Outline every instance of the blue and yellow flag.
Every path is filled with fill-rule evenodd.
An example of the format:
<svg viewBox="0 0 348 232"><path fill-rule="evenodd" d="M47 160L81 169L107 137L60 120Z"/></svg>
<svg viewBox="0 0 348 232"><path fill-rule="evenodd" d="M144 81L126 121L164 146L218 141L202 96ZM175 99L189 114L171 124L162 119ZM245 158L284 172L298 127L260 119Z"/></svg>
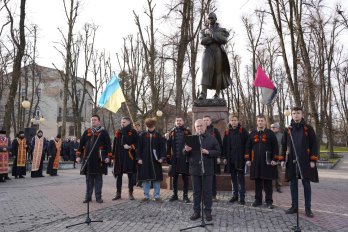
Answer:
<svg viewBox="0 0 348 232"><path fill-rule="evenodd" d="M116 113L121 106L121 102L125 102L125 98L124 96L119 82L115 75L113 75L111 79L107 85L100 98L98 104L99 106L107 109L112 112Z"/></svg>

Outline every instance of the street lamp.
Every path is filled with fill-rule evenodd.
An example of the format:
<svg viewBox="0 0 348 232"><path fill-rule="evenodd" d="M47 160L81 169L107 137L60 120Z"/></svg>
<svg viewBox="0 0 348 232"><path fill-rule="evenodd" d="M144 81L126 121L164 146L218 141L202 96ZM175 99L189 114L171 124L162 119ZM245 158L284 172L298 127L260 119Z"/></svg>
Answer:
<svg viewBox="0 0 348 232"><path fill-rule="evenodd" d="M288 118L290 116L291 112L289 109L289 108L288 106L284 112L284 116L286 117L286 121L287 125L289 125Z"/></svg>
<svg viewBox="0 0 348 232"><path fill-rule="evenodd" d="M162 117L163 116L163 112L161 110L157 110L159 111L156 111L156 116L158 117Z"/></svg>
<svg viewBox="0 0 348 232"><path fill-rule="evenodd" d="M162 118L161 117L163 116L163 112L161 110L157 110L156 113L156 117L157 115L159 123L158 127L158 131L162 132Z"/></svg>
<svg viewBox="0 0 348 232"><path fill-rule="evenodd" d="M21 104L24 109L26 109L30 108L30 104L31 106L30 102L26 99L24 101L23 100Z"/></svg>

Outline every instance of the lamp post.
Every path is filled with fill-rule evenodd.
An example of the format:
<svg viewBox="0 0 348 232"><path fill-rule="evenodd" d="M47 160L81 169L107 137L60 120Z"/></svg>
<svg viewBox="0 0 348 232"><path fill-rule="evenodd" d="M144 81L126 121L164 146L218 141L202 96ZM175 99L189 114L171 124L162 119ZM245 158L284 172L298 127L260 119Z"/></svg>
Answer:
<svg viewBox="0 0 348 232"><path fill-rule="evenodd" d="M156 117L157 115L159 123L158 130L158 131L162 133L162 120L163 112L161 110L157 110L156 113Z"/></svg>
<svg viewBox="0 0 348 232"><path fill-rule="evenodd" d="M284 115L286 118L286 122L287 126L289 126L288 117L290 116L291 112L289 109L288 105L285 111L284 110Z"/></svg>
<svg viewBox="0 0 348 232"><path fill-rule="evenodd" d="M24 110L21 110L20 115L21 119L20 124L21 124L20 127L22 128L24 127L24 123L25 119L26 110L30 108L31 104L29 100L28 102L28 99L25 98L21 103L21 105Z"/></svg>
<svg viewBox="0 0 348 232"><path fill-rule="evenodd" d="M44 122L46 120L42 115L40 116L41 115L37 115L35 116L30 120L33 125L37 126L37 129L39 129L39 124Z"/></svg>

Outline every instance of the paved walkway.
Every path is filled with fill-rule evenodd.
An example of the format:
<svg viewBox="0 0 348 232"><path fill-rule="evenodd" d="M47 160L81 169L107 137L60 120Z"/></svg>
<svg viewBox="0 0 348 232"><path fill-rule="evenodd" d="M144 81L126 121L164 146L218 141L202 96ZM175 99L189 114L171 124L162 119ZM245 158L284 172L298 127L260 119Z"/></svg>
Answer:
<svg viewBox="0 0 348 232"><path fill-rule="evenodd" d="M84 177L79 175L77 169L60 171L58 177L14 179L0 184L0 230L5 232L14 231L116 231L175 231L190 226L199 224L199 221L193 222L188 219L192 211L192 204L185 204L181 201L173 203L168 202L171 192L166 190L160 191L165 203L140 203L139 199L143 198L142 189L136 188L135 193L136 201L128 201L127 196L127 191L124 187L122 200L115 202L111 200L115 192L115 180L110 174L104 178L103 198L104 204L97 204L94 199L90 206L92 219L105 221L101 223L92 223L89 227L85 224L67 229L65 227L72 224L85 221L86 204L82 204L85 187ZM348 153L334 170L320 170L320 184L312 184L312 206L315 217L311 219L304 216L303 190L300 190L300 220L302 231L348 231ZM247 206L227 203L230 196L230 192L219 192L219 202L213 205L213 226L208 227L207 231L291 231L291 227L296 224L296 215L286 215L283 210L290 206L290 192L289 187L283 187L283 193L274 193L274 202L277 208L270 210L264 207L258 208L250 207L253 200L253 192L247 192ZM190 231L206 231L199 228Z"/></svg>

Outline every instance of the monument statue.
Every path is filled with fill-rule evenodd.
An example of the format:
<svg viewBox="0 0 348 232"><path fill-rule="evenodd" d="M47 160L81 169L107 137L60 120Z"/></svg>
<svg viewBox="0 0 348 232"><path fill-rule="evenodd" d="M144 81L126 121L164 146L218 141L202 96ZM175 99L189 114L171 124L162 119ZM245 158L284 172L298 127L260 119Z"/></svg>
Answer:
<svg viewBox="0 0 348 232"><path fill-rule="evenodd" d="M208 17L208 24L200 33L201 43L205 48L202 61L202 77L200 85L202 89L198 98L200 100L206 99L207 95L207 89L212 89L216 90L214 97L215 100L219 98L220 91L228 87L231 83L230 71L230 67L227 55L224 46L227 42L229 36L229 32L225 28L221 28L217 22L217 18L215 13L210 13Z"/></svg>

